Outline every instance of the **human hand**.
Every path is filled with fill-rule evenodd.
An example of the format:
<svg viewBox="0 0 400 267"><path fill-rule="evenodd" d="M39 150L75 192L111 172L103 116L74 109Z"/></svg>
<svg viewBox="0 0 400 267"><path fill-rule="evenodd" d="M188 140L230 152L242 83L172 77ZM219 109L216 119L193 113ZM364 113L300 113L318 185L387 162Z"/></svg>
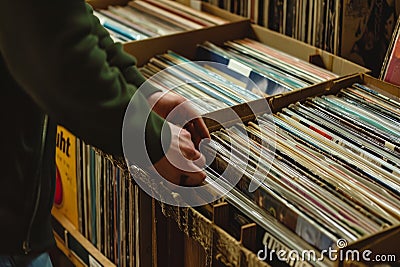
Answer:
<svg viewBox="0 0 400 267"><path fill-rule="evenodd" d="M195 110L187 99L171 91L166 92L157 92L149 96L147 100L152 109L163 118L167 118L171 122L183 126L190 132L191 136L196 148L198 148L200 141L205 138L210 138L208 130L203 120Z"/></svg>
<svg viewBox="0 0 400 267"><path fill-rule="evenodd" d="M154 164L154 167L158 174L165 178L167 180L177 185L192 186L200 185L204 180L206 176L205 172L201 169L205 166L205 157L195 148L191 138L191 134L186 130L168 122L171 132L171 142L168 150L164 157Z"/></svg>

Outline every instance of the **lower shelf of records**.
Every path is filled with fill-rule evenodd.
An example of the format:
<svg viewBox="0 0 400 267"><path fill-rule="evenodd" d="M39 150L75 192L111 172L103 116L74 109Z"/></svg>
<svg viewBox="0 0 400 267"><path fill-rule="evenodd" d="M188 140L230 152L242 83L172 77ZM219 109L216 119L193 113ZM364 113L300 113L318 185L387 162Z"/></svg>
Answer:
<svg viewBox="0 0 400 267"><path fill-rule="evenodd" d="M207 170L207 186L194 192L201 198L226 193L223 197L207 205L192 208L187 207L184 196L174 193L162 184L148 184L155 198L161 200L167 195L183 208L179 208L173 205L161 204L163 214L175 220L182 231L205 248L207 266L211 266L217 255L223 263L233 266L299 266L328 266L353 263L370 265L372 261L380 261L391 265L400 260L400 251L397 243L400 233L400 101L386 92L399 96L400 89L364 75L355 75L284 94L213 112L204 116L213 140L202 150L208 156L215 156ZM118 266L131 266L136 256L133 244L138 241L136 233L139 226L136 217L140 209L138 205L138 186L114 161L91 151L85 151L85 161L92 161L86 156L97 155L92 162L100 162L106 167L98 169L100 182L99 186L81 183L86 189L80 192L97 192L90 202L80 203L82 211L97 207L100 215L93 219L89 216L83 218L87 223L84 230L102 253L107 253ZM142 170L133 168L135 181L153 181ZM266 102L273 113L263 114ZM104 225L111 225L106 230L102 230ZM235 117L243 118L244 122L238 121ZM110 242L115 245L104 246Z"/></svg>

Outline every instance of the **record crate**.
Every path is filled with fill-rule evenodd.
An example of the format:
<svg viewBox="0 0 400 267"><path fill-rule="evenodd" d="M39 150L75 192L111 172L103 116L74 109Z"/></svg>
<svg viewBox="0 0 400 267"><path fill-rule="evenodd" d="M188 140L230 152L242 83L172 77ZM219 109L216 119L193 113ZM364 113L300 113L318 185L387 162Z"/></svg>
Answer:
<svg viewBox="0 0 400 267"><path fill-rule="evenodd" d="M218 203L210 204L198 208L180 207L173 206L155 201L155 230L157 234L156 256L158 260L158 266L173 267L171 266L181 267L185 266L196 267L201 267L212 266L216 267L225 266L254 266L264 267L269 266L267 263L260 261L252 250L256 242L256 224L252 222L247 222L240 225L231 226L232 214L232 208L228 203L223 201Z"/></svg>
<svg viewBox="0 0 400 267"><path fill-rule="evenodd" d="M295 57L326 69L341 77L359 73L369 73L370 71L366 68L322 50L302 42L259 26L251 24L249 20L244 20L240 21L235 21L231 23L202 29L179 33L166 36L155 37L138 41L130 42L124 44L124 50L137 58L137 66L141 67L146 64L153 56L164 53L171 50L191 60L196 59L196 53L197 45L204 43L205 41L209 41L217 45L222 45L224 42L238 39L249 38L267 45L273 48Z"/></svg>
<svg viewBox="0 0 400 267"><path fill-rule="evenodd" d="M250 220L243 224L235 227L232 226L232 210L236 208L224 201L214 203L198 208L184 208L167 205L153 200L153 204L155 212L155 228L157 239L157 250L158 262L162 262L161 266L270 266L257 258L256 243L261 241L257 237L257 224ZM366 74L357 74L333 81L327 82L296 91L266 98L274 114L291 104L304 101L310 97L319 96L338 93L341 89L350 86L355 83L372 85L377 90L391 98L400 97L400 87L395 86L374 78ZM400 249L397 244L400 237L400 223L382 230L375 234L363 237L354 242L350 242L345 248L341 249L343 255L354 250L361 251L369 250L375 253L383 255L395 255L397 261L388 264L399 264L400 256ZM246 104L235 106L226 110L221 110L205 115L205 121L211 133L219 129L221 125L215 121L224 121L224 128L239 122L234 113L238 115L243 122L253 121L256 117L264 112L265 100L257 100L251 103L251 108ZM325 266L369 266L374 263L348 260L325 262ZM293 266L310 266L303 262L298 263ZM171 251L166 251L169 247Z"/></svg>
<svg viewBox="0 0 400 267"><path fill-rule="evenodd" d="M375 90L390 98L400 101L400 87L387 83L365 74L356 74L343 78L302 89L266 98L273 113L277 113L286 107L297 102L304 102L307 98L324 95L337 94L341 89L346 88L355 83L373 85ZM398 241L400 237L400 223L387 228L383 229L375 234L363 237L354 242L350 242L345 248L338 249L343 251L343 255L354 250L362 251L369 250L375 254L395 256L396 261L384 266L397 265L400 261L400 249L398 245ZM251 103L251 109L248 104L243 104L224 110L220 110L206 115L204 119L211 133L212 132L220 129L221 125L215 121L224 121L224 127L228 127L238 122L238 116L244 122L253 121L256 117L264 112L265 100L256 100ZM328 266L369 266L374 264L370 262L361 262L350 260L341 261L337 260L333 262L328 262ZM263 266L261 262L242 262L231 257L227 266ZM246 242L239 243L238 246L243 246L254 252L254 244L250 245ZM216 226L225 229L226 223L217 221ZM245 237L245 240L255 240L254 235ZM250 256L246 255L246 259L253 259L257 257L255 254ZM175 211L175 220L179 221L181 217ZM191 213L198 213L198 211L192 209ZM216 216L218 217L220 212L217 208ZM221 246L224 247L229 247L229 243ZM234 109L234 113L230 112Z"/></svg>

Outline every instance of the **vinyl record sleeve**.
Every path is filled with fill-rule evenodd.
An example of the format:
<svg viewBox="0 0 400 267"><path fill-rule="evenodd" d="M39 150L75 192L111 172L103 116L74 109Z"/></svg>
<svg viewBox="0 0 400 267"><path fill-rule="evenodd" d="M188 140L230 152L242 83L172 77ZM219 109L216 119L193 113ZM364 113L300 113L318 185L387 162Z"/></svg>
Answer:
<svg viewBox="0 0 400 267"><path fill-rule="evenodd" d="M200 60L217 62L222 64L228 66L228 68L218 68L218 66L214 67L223 72L237 80L243 82L248 90L253 91L254 84L264 93L268 95L272 95L284 92L289 90L288 86L282 85L276 80L267 77L253 69L251 65L239 59L230 57L226 55L222 55L208 47L203 46L199 46L197 53L197 58ZM255 84L247 83L249 77Z"/></svg>
<svg viewBox="0 0 400 267"><path fill-rule="evenodd" d="M395 30L394 30L390 46L389 46L385 60L382 69L381 74L381 78L385 81L396 85L400 85L400 18L399 16Z"/></svg>
<svg viewBox="0 0 400 267"><path fill-rule="evenodd" d="M342 7L343 11L342 22L341 47L340 52L341 57L345 58L358 64L366 67L371 70L373 75L378 77L381 72L382 67L391 39L397 15L395 9L399 2L393 1L359 1L345 0Z"/></svg>
<svg viewBox="0 0 400 267"><path fill-rule="evenodd" d="M161 8L154 5L149 2L140 0L139 0L129 2L130 6L159 18L168 22L171 24L176 25L176 26L185 30L192 30L199 29L203 28L203 26L196 22L191 21L185 18L181 17Z"/></svg>
<svg viewBox="0 0 400 267"><path fill-rule="evenodd" d="M140 39L145 39L145 38L158 36L158 34L147 29L147 28L143 27L138 23L136 23L132 20L135 20L130 16L129 15L129 19L125 17L123 13L119 11L122 9L128 9L125 7L126 8L116 7L109 7L109 10L98 10L99 13L123 24L126 26L131 28L143 34L143 37Z"/></svg>
<svg viewBox="0 0 400 267"><path fill-rule="evenodd" d="M179 10L185 11L188 14L194 15L213 24L218 25L224 24L228 22L224 19L217 16L212 15L205 12L202 12L192 8L186 6L175 1L167 0L162 0L158 2L161 2L175 8Z"/></svg>
<svg viewBox="0 0 400 267"><path fill-rule="evenodd" d="M56 155L55 160L56 166L59 172L59 179L57 182L60 189L60 198L58 203L55 203L54 208L59 210L78 230L81 224L79 215L81 214L80 207L81 198L78 199L80 188L80 178L79 174L80 166L80 157L77 157L77 152L79 143L77 138L68 131L68 130L61 126L57 126L56 150L55 151Z"/></svg>
<svg viewBox="0 0 400 267"><path fill-rule="evenodd" d="M151 32L157 36L171 34L180 32L184 29L173 24L158 17L141 11L131 6L122 7L116 6L110 6L109 10L117 15L122 17L133 23L139 27L140 27L139 32L142 28L143 30Z"/></svg>

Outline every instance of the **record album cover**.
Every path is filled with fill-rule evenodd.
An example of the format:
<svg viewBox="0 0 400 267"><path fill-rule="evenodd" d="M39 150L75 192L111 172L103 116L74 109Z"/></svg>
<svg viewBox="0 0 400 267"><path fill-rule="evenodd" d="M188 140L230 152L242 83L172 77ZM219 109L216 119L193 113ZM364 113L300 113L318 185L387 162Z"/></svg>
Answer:
<svg viewBox="0 0 400 267"><path fill-rule="evenodd" d="M376 0L372 1L350 0L345 0L343 6L341 56L367 68L371 69L374 76L379 75L386 51L389 45L397 16L396 6L400 4L398 1Z"/></svg>
<svg viewBox="0 0 400 267"><path fill-rule="evenodd" d="M381 74L381 78L385 81L392 83L396 85L400 85L400 45L399 36L400 20L398 20L396 30L394 31L391 44L387 52L387 55L384 63L383 66Z"/></svg>
<svg viewBox="0 0 400 267"><path fill-rule="evenodd" d="M56 190L54 202L54 209L61 213L63 215L79 230L79 222L77 198L77 189L76 166L76 137L63 127L59 126L57 127L56 150Z"/></svg>

